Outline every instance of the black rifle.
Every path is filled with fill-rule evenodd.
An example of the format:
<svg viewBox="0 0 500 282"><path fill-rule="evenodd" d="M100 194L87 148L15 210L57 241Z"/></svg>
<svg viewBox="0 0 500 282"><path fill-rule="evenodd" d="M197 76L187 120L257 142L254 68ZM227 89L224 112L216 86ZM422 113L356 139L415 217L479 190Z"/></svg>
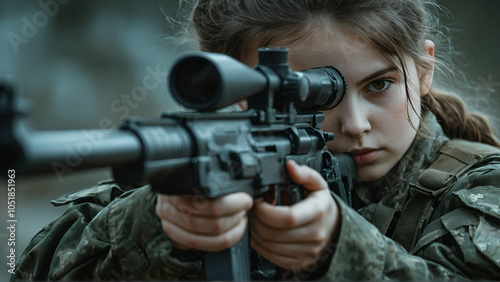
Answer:
<svg viewBox="0 0 500 282"><path fill-rule="evenodd" d="M253 69L225 55L205 52L194 52L183 56L174 64L169 77L170 92L179 103L198 112L165 113L158 119L126 118L118 129L32 132L24 123L22 117L25 111L21 100L15 98L12 86L3 82L0 87L0 149L3 156L0 167L4 169L15 169L17 173L55 173L59 175L70 170L111 166L114 179L118 184L137 185L149 183L153 190L166 194L194 194L213 199L239 190L259 198L273 187L277 204L292 204L304 198L302 188L294 184L287 175L285 164L289 159L307 165L321 173L334 192L350 204L350 191L355 173L354 163L348 155L332 155L325 148L326 142L333 139L333 134L321 130L320 126L325 116L319 111L331 109L340 103L346 87L342 74L333 67L324 67L294 73L289 67L287 49L260 48L258 66ZM236 246L222 252L205 254L205 271L208 280L250 280L248 228L243 238ZM232 104L247 98L248 110L240 112L215 112L215 110ZM78 154L82 159L71 158L70 152Z"/></svg>

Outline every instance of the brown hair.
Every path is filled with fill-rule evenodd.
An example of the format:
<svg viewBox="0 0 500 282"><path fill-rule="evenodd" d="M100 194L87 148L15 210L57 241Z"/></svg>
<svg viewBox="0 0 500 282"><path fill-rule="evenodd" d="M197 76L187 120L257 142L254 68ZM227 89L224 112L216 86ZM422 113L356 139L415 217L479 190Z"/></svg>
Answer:
<svg viewBox="0 0 500 282"><path fill-rule="evenodd" d="M433 63L424 53L422 48L424 40L429 39L438 43L450 43L446 39L442 42L443 34L439 30L439 20L438 15L440 8L434 1L426 0L258 0L199 0L192 14L192 22L198 37L200 48L205 51L224 53L242 61L252 51L248 46L256 47L267 46L274 40L286 38L297 39L306 35L317 20L326 18L342 24L355 34L373 43L390 62L396 66L400 65L406 80L405 55L415 60L419 72L431 68ZM477 114L468 113L459 97L432 87L428 94L424 96L422 104L424 111L429 110L435 114L445 133L450 138L460 138L500 146L487 119ZM446 52L436 52L436 69L441 70L453 70ZM406 82L407 94L409 86Z"/></svg>

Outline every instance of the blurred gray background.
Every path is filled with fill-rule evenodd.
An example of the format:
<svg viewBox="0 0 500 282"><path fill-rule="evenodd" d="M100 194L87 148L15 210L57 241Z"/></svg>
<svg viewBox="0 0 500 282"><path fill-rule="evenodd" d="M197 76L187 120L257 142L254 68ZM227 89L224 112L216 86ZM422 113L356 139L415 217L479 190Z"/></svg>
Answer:
<svg viewBox="0 0 500 282"><path fill-rule="evenodd" d="M125 116L158 117L162 111L175 111L180 108L169 98L165 84L165 77L172 59L182 51L191 48L185 45L176 47L175 41L165 39L167 35L175 35L176 27L166 20L164 14L182 19L186 17L177 9L177 0L145 1L58 1L52 0L30 1L4 1L0 1L0 75L9 74L14 76L21 96L31 100L31 111L28 119L35 130L83 129L110 127L115 127ZM500 0L441 0L437 1L452 12L452 34L455 40L457 49L464 52L457 58L463 63L473 87L469 97L464 97L471 107L480 111L493 113L495 120L499 101L498 94L500 87L500 57L497 53L500 48L500 16ZM18 221L16 227L16 251L18 258L29 241L43 226L63 212L64 208L53 208L49 201L66 192L92 185L111 176L107 168L89 171L65 173L61 181L54 175L31 178L16 176L16 214ZM0 263L0 281L7 281L8 234L6 192L0 192ZM145 79L148 84L148 92L136 92L145 86ZM492 91L481 91L487 87Z"/></svg>

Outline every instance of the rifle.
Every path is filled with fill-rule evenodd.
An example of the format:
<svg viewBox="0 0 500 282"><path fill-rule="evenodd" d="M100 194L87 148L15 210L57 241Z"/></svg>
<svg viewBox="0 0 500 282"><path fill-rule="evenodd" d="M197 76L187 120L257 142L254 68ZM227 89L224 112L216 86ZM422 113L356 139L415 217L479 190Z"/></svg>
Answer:
<svg viewBox="0 0 500 282"><path fill-rule="evenodd" d="M245 192L256 198L261 197L273 187L277 204L292 204L303 199L303 189L293 183L287 175L285 165L289 159L307 165L321 173L333 191L350 204L350 191L355 173L354 163L348 155L333 155L325 149L326 142L334 138L333 134L320 129L325 115L318 111L331 109L341 102L347 86L340 71L328 66L299 72L290 70L287 49L259 48L259 64L253 69L226 55L206 52L193 52L183 55L174 63L169 75L169 91L180 104L195 111L167 113L156 119L125 118L118 129L58 131L31 131L22 119L26 112L23 102L15 97L12 85L4 82L0 84L0 150L4 156L0 168L14 168L18 174L64 173L70 160L68 152L77 152L83 157L72 169L111 167L113 177L118 184L136 186L148 183L154 191L170 195L189 194L200 195L209 199L239 191ZM206 252L204 257L207 280L250 280L248 227L242 240L230 249L215 253ZM247 98L248 110L240 112L219 112L215 111Z"/></svg>

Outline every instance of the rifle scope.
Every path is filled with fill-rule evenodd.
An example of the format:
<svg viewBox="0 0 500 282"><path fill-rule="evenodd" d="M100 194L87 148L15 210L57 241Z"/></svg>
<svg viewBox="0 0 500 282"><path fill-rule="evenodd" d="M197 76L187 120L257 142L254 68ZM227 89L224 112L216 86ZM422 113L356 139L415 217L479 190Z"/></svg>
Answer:
<svg viewBox="0 0 500 282"><path fill-rule="evenodd" d="M263 95L274 101L273 108L291 102L298 110L311 111L324 110L332 108L339 104L345 94L346 84L341 73L333 67L329 66L300 71L292 71L288 63L288 50L284 48L274 49L265 47L259 49L259 64L253 69L233 58L223 54L204 52L193 52L185 55L175 62L170 73L169 82L169 88L173 97L183 106L200 111L212 111L232 104L255 95Z"/></svg>

